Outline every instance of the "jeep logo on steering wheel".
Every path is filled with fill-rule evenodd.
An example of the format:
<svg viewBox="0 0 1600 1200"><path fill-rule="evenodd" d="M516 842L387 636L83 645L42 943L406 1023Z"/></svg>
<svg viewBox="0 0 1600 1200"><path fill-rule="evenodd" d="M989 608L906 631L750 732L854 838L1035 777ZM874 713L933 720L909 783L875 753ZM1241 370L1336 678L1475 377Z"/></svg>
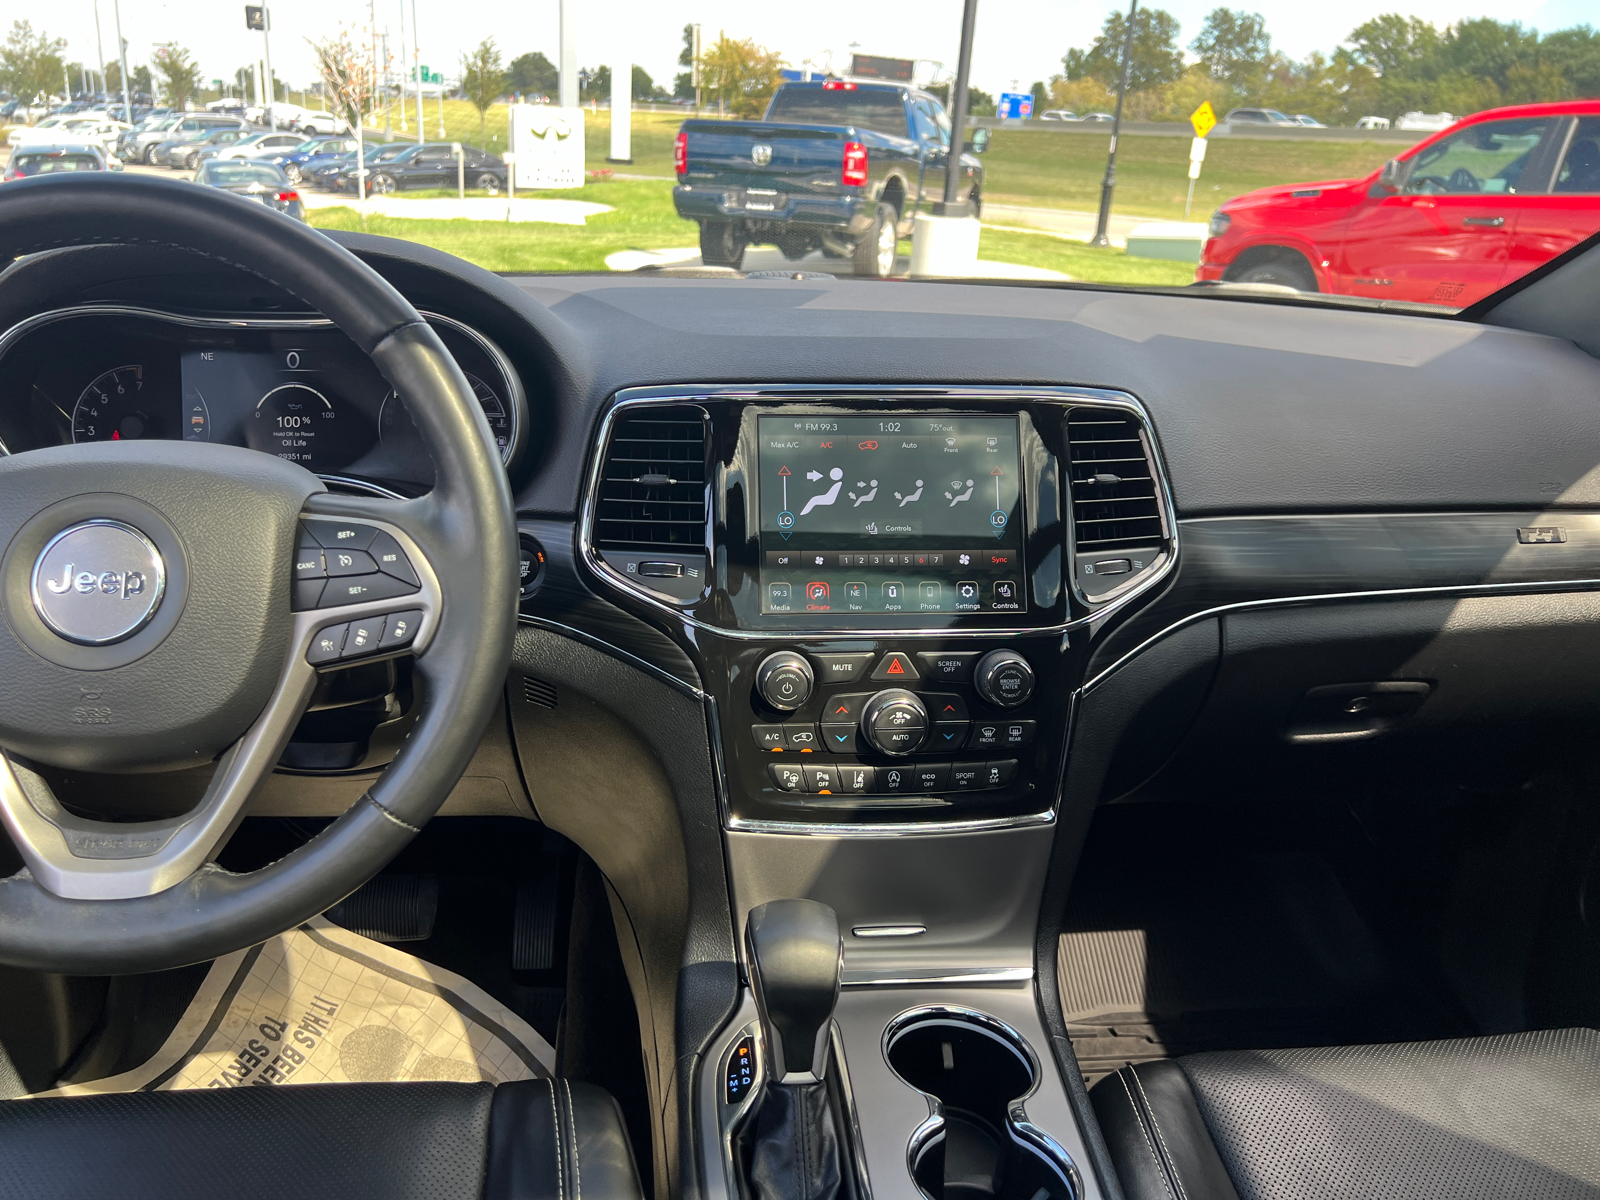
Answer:
<svg viewBox="0 0 1600 1200"><path fill-rule="evenodd" d="M50 539L34 563L31 592L34 608L45 625L62 638L83 645L106 645L129 638L148 622L159 606L165 584L165 565L158 549L142 532L120 521L97 519L74 524Z"/></svg>

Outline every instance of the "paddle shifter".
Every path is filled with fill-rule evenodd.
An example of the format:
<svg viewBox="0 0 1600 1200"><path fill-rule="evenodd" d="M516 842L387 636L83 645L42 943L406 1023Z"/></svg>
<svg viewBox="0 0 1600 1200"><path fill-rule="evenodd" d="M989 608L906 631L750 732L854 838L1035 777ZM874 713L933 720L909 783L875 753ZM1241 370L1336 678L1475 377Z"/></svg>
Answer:
<svg viewBox="0 0 1600 1200"><path fill-rule="evenodd" d="M805 899L786 899L753 908L747 918L746 943L750 982L761 1024L768 1078L743 1161L754 1200L834 1200L847 1195L841 1152L843 1126L826 1080L831 1050L831 1025L842 974L842 939L835 911L826 905Z"/></svg>

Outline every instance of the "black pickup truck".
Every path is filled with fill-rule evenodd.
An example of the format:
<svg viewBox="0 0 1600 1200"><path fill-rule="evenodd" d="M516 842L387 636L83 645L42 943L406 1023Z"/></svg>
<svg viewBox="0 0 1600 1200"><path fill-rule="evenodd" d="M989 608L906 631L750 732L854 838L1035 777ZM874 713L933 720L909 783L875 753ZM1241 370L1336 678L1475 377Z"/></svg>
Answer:
<svg viewBox="0 0 1600 1200"><path fill-rule="evenodd" d="M762 121L687 120L675 141L675 166L679 182L673 193L677 214L698 223L703 262L739 268L749 243L774 243L791 261L819 248L831 257L853 257L856 273L883 277L893 272L898 240L909 235L917 208L943 199L951 126L937 98L903 85L827 80L785 83L773 97ZM978 131L962 153L962 195L975 213L981 203L983 170L976 156L986 145L987 131Z"/></svg>

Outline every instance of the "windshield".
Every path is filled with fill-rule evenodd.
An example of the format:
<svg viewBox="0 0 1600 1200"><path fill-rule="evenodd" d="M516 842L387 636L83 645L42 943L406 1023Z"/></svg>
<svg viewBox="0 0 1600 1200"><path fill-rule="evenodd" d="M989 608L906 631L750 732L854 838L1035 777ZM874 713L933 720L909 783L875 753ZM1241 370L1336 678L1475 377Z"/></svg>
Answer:
<svg viewBox="0 0 1600 1200"><path fill-rule="evenodd" d="M571 45L564 61L557 22L466 0L444 12L374 11L355 26L344 8L275 10L270 58L241 50L224 16L193 5L142 10L128 36L130 102L157 106L134 131L83 129L132 173L184 174L187 154L159 146L187 139L281 163L315 228L362 231L429 245L502 273L635 272L743 278L772 272L889 279L971 278L1064 287L1119 287L1437 312L1473 305L1600 232L1600 41L1588 5L1556 0L1520 25L1512 12L1458 18L1433 5L1228 8L1196 3L984 6L964 57L962 7L923 9L877 3L824 9L565 0ZM80 103L123 117L120 61L104 63L83 26L33 15L28 45L67 44L0 132L0 155L29 141L28 125L60 125L63 62ZM238 108L244 134L214 133L219 113ZM261 82L267 69L277 80L270 127ZM18 91L7 59L0 85Z"/></svg>
<svg viewBox="0 0 1600 1200"><path fill-rule="evenodd" d="M197 181L216 186L227 187L254 184L266 186L286 186L289 180L279 171L269 164L256 164L240 160L214 160L203 165L197 175Z"/></svg>
<svg viewBox="0 0 1600 1200"><path fill-rule="evenodd" d="M25 177L60 172L92 171L102 169L99 160L92 154L60 153L56 154L19 152L11 166L16 176Z"/></svg>

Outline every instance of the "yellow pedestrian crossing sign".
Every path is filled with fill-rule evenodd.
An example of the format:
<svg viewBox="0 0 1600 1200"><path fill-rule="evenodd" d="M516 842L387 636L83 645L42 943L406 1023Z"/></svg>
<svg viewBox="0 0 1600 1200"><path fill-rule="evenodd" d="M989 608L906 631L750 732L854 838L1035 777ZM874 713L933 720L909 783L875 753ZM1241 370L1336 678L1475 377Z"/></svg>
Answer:
<svg viewBox="0 0 1600 1200"><path fill-rule="evenodd" d="M1217 125L1218 119L1209 101L1205 101L1191 115L1190 120L1196 136L1203 139Z"/></svg>

